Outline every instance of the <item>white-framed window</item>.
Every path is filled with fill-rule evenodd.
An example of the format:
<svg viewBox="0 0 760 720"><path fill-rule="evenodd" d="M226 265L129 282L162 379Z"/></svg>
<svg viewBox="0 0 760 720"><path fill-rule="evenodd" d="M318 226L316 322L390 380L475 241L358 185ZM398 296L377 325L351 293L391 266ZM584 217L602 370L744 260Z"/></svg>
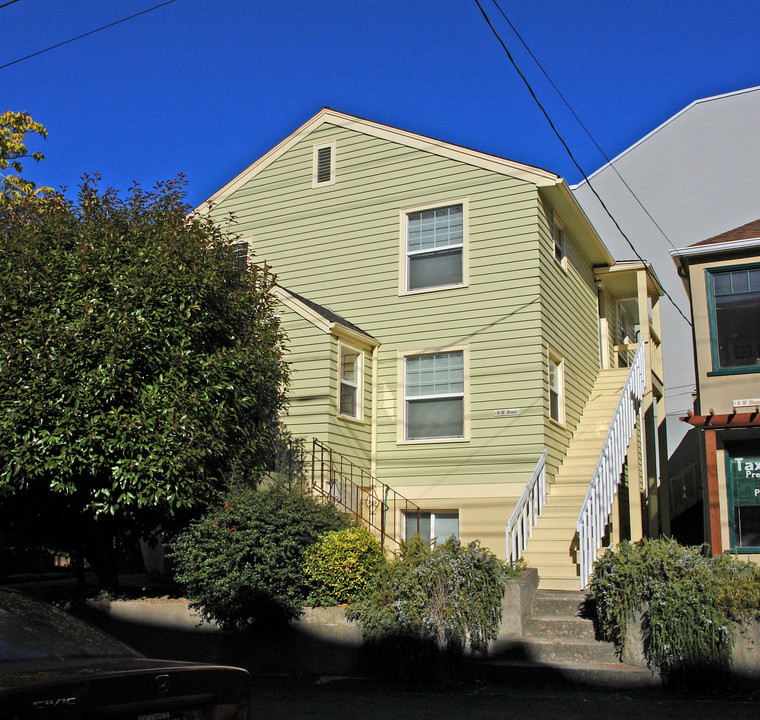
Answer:
<svg viewBox="0 0 760 720"><path fill-rule="evenodd" d="M460 441L469 439L468 398L468 355L466 347L456 347L437 350L400 353L400 383L403 389L400 393L403 398L403 409L400 415L399 442L421 442Z"/></svg>
<svg viewBox="0 0 760 720"><path fill-rule="evenodd" d="M336 143L334 141L327 143L313 146L313 168L312 187L319 187L334 184L335 180L336 150Z"/></svg>
<svg viewBox="0 0 760 720"><path fill-rule="evenodd" d="M363 400L363 352L355 348L345 344L341 341L338 345L339 351L339 377L338 400L338 415L351 419L362 420Z"/></svg>
<svg viewBox="0 0 760 720"><path fill-rule="evenodd" d="M401 213L401 235L402 241L400 283L401 294L466 286L468 281L467 261L468 247L468 201L464 199L403 209Z"/></svg>
<svg viewBox="0 0 760 720"><path fill-rule="evenodd" d="M554 256L558 263L565 269L567 265L566 254L566 237L564 225L560 219L551 211L549 214L549 225L554 247Z"/></svg>
<svg viewBox="0 0 760 720"><path fill-rule="evenodd" d="M549 406L551 419L562 425L565 421L565 402L564 379L564 361L561 357L550 350L549 355L548 369L549 375Z"/></svg>
<svg viewBox="0 0 760 720"><path fill-rule="evenodd" d="M441 511L431 512L425 511L404 513L404 539L407 540L418 535L428 544L434 544L443 543L452 536L459 540L459 511Z"/></svg>

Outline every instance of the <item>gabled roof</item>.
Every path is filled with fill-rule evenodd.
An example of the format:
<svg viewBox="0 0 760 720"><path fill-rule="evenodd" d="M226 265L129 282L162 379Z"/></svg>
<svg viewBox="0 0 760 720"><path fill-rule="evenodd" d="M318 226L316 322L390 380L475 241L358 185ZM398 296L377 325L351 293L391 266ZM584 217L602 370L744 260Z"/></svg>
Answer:
<svg viewBox="0 0 760 720"><path fill-rule="evenodd" d="M716 255L721 253L753 251L760 257L760 219L759 219L707 239L695 243L687 247L675 249L670 251L676 265L680 267L692 257L701 257L709 255Z"/></svg>
<svg viewBox="0 0 760 720"><path fill-rule="evenodd" d="M280 285L275 285L274 293L278 300L302 317L325 332L329 332L343 337L347 339L361 342L372 347L380 345L378 340L357 326L331 310L289 290Z"/></svg>
<svg viewBox="0 0 760 720"><path fill-rule="evenodd" d="M594 240L594 246L585 248L592 264L611 264L614 260L563 178L549 171L393 127L336 111L325 106L312 118L197 207L193 212L203 214L222 202L274 162L296 144L323 125L337 126L475 166L534 184L558 211L571 233L589 234Z"/></svg>
<svg viewBox="0 0 760 720"><path fill-rule="evenodd" d="M717 244L736 241L760 239L760 218L741 226L707 239L694 243L691 247Z"/></svg>
<svg viewBox="0 0 760 720"><path fill-rule="evenodd" d="M247 168L198 207L195 212L207 212L211 207L220 203L309 134L326 123L418 149L530 182L540 187L553 186L564 182L560 177L548 171L485 153L339 112L325 107L313 117L262 157Z"/></svg>

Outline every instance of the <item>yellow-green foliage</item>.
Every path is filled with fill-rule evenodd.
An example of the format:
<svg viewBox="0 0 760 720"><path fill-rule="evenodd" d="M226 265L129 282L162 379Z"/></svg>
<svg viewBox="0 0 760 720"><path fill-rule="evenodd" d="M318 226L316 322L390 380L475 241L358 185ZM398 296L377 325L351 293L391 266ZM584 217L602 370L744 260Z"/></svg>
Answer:
<svg viewBox="0 0 760 720"><path fill-rule="evenodd" d="M349 528L323 534L318 541L307 550L305 560L305 572L311 590L308 600L313 606L328 606L352 602L363 596L373 585L378 572L385 562L381 546L368 530L361 528Z"/></svg>

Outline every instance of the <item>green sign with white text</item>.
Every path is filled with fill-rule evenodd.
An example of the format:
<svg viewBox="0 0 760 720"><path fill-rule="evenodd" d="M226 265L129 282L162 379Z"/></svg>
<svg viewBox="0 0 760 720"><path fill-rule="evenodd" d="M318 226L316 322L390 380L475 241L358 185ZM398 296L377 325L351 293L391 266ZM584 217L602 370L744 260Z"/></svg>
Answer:
<svg viewBox="0 0 760 720"><path fill-rule="evenodd" d="M734 496L734 506L760 506L760 456L746 456L744 457L730 457L729 466L733 482Z"/></svg>

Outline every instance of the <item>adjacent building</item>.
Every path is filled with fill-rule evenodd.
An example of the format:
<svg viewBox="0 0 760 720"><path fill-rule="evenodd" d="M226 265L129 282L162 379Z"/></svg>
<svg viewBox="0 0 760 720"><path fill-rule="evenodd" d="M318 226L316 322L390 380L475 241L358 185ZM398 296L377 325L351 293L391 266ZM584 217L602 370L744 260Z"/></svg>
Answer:
<svg viewBox="0 0 760 720"><path fill-rule="evenodd" d="M760 560L760 219L671 252L691 300L697 395L694 411L681 418L699 434L701 467L703 482L705 536L715 554L728 551L749 555L755 561Z"/></svg>
<svg viewBox="0 0 760 720"><path fill-rule="evenodd" d="M673 514L682 516L674 525L683 541L698 542L703 539L693 532L694 524L699 525L701 492L699 474L696 469L696 438L679 419L692 405L696 383L687 295L668 254L672 250L754 220L757 215L757 199L760 194L760 167L756 160L760 151L760 86L696 100L611 160L572 190L580 205L617 259L636 258L633 250L592 191L592 186L640 254L652 263L671 299L662 300L663 331L667 339L664 354L668 416L669 469L673 492Z"/></svg>

